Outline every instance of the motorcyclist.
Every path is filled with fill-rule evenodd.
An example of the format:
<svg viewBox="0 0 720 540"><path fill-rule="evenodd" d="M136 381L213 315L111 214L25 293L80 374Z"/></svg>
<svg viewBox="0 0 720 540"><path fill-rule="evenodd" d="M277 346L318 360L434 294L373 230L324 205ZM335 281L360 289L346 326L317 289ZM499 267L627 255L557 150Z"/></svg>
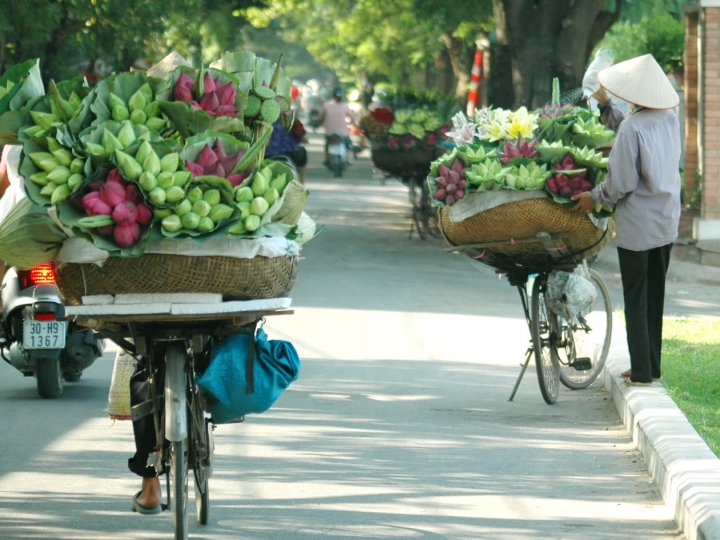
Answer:
<svg viewBox="0 0 720 540"><path fill-rule="evenodd" d="M305 148L299 145L303 142L307 142L305 136L306 132L301 122L296 118L290 130L286 130L280 121L274 122L272 134L266 150L265 155L270 158L277 155L284 155L290 158L297 168L300 182L304 184L306 166L307 164L307 153Z"/></svg>
<svg viewBox="0 0 720 540"><path fill-rule="evenodd" d="M341 87L336 87L333 91L332 99L324 104L320 117L320 121L325 130L326 137L325 154L325 164L329 163L330 160L328 150L327 138L333 135L338 135L348 142L349 138L349 130L347 120L348 118L352 125L357 125L358 121L356 114L352 110L344 99L344 93Z"/></svg>

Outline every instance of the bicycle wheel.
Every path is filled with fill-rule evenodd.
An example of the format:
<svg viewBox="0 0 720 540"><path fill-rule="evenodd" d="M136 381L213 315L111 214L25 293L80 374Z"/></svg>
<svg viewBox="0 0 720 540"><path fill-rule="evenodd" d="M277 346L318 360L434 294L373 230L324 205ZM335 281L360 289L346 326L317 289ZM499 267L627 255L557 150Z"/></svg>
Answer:
<svg viewBox="0 0 720 540"><path fill-rule="evenodd" d="M170 443L170 450L172 497L172 510L174 517L175 540L187 540L188 536L187 517L187 495L188 465L186 449L186 441L179 441Z"/></svg>
<svg viewBox="0 0 720 540"><path fill-rule="evenodd" d="M547 309L545 302L545 288L546 276L538 276L534 282L532 291L530 328L536 365L537 376L542 396L547 404L552 404L556 402L559 392L559 362L553 342L557 326L557 317Z"/></svg>
<svg viewBox="0 0 720 540"><path fill-rule="evenodd" d="M559 322L558 356L560 364L560 381L567 387L571 389L581 389L585 388L594 382L602 370L609 351L612 332L612 306L609 292L601 276L596 271L589 269L589 276L597 291L597 297L590 310L583 318L575 321L566 321L560 317Z"/></svg>
<svg viewBox="0 0 720 540"><path fill-rule="evenodd" d="M212 428L201 407L195 387L191 387L191 401L189 414L190 422L189 430L191 445L191 450L189 460L193 470L195 498L197 520L199 524L206 525L209 518L209 478L212 472L212 455L213 451Z"/></svg>

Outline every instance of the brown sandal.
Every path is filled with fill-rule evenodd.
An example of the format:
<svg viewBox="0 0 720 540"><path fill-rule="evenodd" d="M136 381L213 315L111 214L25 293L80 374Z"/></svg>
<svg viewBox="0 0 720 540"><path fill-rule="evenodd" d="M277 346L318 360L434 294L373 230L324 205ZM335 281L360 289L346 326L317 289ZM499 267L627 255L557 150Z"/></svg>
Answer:
<svg viewBox="0 0 720 540"><path fill-rule="evenodd" d="M620 375L621 378L629 379L631 376L631 370L627 370L623 372Z"/></svg>

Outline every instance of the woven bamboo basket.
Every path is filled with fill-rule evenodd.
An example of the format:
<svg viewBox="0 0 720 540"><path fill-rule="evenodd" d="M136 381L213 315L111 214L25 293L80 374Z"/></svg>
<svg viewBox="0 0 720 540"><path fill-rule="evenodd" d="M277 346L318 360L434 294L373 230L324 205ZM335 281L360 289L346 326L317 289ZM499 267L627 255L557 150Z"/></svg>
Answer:
<svg viewBox="0 0 720 540"><path fill-rule="evenodd" d="M601 251L609 241L614 232L614 219L608 221L608 229L604 231L595 226L590 219L573 211L567 206L560 205L549 199L543 197L516 201L483 211L460 222L451 222L449 208L438 208L440 229L448 243L456 246L494 242L502 243L484 248L486 257L499 259L526 266L540 266L552 263L556 261L540 241L514 242L514 240L533 238L539 233L560 234L563 246L578 260L591 257Z"/></svg>
<svg viewBox="0 0 720 540"><path fill-rule="evenodd" d="M92 295L143 294L156 293L219 293L227 300L248 300L288 296L294 285L298 270L298 257L276 257L270 258L259 256L249 259L216 256L201 257L161 254L145 254L137 258L109 258L102 267L93 264L57 264L56 269L56 288L66 302L73 305L81 305L81 296Z"/></svg>
<svg viewBox="0 0 720 540"><path fill-rule="evenodd" d="M413 148L400 150L387 148L386 146L374 146L371 148L372 154L372 161L377 168L389 174L400 178L423 177L428 175L431 163L446 151L442 148L437 146L433 147L419 146Z"/></svg>

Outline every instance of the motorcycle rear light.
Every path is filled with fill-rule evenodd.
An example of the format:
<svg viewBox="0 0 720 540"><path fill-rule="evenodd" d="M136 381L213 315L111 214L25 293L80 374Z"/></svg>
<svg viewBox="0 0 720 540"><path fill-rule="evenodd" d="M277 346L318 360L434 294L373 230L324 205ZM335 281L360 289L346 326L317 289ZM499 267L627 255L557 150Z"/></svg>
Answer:
<svg viewBox="0 0 720 540"><path fill-rule="evenodd" d="M37 313L35 319L39 321L50 321L55 320L55 314L51 313L39 313L38 315Z"/></svg>
<svg viewBox="0 0 720 540"><path fill-rule="evenodd" d="M30 285L50 285L55 283L55 274L53 266L49 264L42 264L31 269L29 273Z"/></svg>

